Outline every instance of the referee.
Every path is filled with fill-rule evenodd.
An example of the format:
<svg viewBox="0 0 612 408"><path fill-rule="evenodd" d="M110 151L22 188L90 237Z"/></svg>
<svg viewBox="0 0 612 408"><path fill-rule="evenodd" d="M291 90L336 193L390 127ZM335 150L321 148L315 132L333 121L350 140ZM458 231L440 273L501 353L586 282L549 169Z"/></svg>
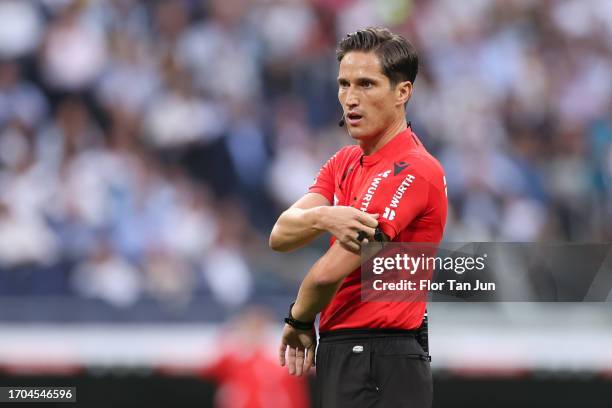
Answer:
<svg viewBox="0 0 612 408"><path fill-rule="evenodd" d="M446 184L442 167L426 150L406 120L405 106L411 97L418 68L418 57L415 49L406 39L383 28L368 28L347 35L340 43L337 52L339 64L338 97L343 110L341 126L346 125L349 135L358 143L342 148L325 163L308 192L280 216L270 235L270 245L274 250L287 251L303 246L325 230L333 235L331 247L311 268L302 283L295 302L290 306L282 336L279 354L280 364L288 366L289 373L300 376L313 366L317 342L313 323L320 312L320 342L317 352L317 408L382 407L430 407L432 403L432 380L426 343L419 340L426 308L425 302L361 302L359 250L362 243L373 240L439 243L442 239L447 209Z"/></svg>

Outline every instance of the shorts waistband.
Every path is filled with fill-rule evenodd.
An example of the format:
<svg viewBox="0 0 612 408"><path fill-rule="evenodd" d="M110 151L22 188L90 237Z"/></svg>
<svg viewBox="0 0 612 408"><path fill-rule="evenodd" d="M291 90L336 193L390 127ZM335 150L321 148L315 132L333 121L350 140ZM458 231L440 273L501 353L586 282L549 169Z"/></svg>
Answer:
<svg viewBox="0 0 612 408"><path fill-rule="evenodd" d="M339 329L319 333L321 343L322 342L331 342L347 340L376 338L389 337L413 337L417 334L418 330L398 329Z"/></svg>

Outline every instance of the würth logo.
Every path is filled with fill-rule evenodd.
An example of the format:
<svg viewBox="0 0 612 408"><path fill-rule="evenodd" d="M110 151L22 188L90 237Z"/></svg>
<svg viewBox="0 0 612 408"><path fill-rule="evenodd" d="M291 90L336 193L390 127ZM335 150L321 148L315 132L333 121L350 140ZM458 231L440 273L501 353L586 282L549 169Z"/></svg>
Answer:
<svg viewBox="0 0 612 408"><path fill-rule="evenodd" d="M390 221L395 219L396 214L395 210L393 210L388 207L386 207L383 214L383 218L390 220Z"/></svg>
<svg viewBox="0 0 612 408"><path fill-rule="evenodd" d="M394 176L398 175L399 174L406 168L409 166L410 166L410 164L403 161L399 161L401 162L395 162L394 165Z"/></svg>
<svg viewBox="0 0 612 408"><path fill-rule="evenodd" d="M366 212L371 201L379 185L383 178L387 178L392 170L388 170L378 174L372 181L362 200L360 211Z"/></svg>

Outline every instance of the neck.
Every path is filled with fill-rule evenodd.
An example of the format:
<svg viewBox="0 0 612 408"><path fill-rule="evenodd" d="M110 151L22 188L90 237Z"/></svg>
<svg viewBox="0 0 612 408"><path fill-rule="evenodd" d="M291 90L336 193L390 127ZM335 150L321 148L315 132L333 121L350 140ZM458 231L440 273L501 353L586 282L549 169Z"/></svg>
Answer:
<svg viewBox="0 0 612 408"><path fill-rule="evenodd" d="M365 155L371 155L377 151L385 145L398 134L408 128L407 127L406 117L402 115L398 122L389 127L378 136L364 140L360 140L359 144Z"/></svg>

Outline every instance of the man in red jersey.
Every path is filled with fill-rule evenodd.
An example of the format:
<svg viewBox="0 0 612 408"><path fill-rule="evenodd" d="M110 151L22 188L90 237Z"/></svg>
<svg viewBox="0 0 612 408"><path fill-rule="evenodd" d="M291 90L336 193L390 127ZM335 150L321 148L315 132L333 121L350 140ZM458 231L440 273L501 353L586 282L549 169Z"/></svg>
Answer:
<svg viewBox="0 0 612 408"><path fill-rule="evenodd" d="M267 310L256 306L241 314L224 326L219 336L218 343L214 354L215 360L200 369L200 377L216 381L218 385L215 397L215 408L306 408L310 406L306 379L288 375L276 362L276 354L269 347L269 331L273 321Z"/></svg>
<svg viewBox="0 0 612 408"><path fill-rule="evenodd" d="M316 342L314 327L315 316L320 312L320 342L317 354L317 407L430 407L432 400L432 379L427 353L417 340L416 334L423 321L425 302L361 302L359 251L362 243L381 235L387 241L439 243L442 238L447 208L446 189L443 168L426 150L405 119L405 107L413 92L413 85L418 69L418 58L415 48L402 37L380 28L369 28L349 34L340 42L337 54L339 63L338 94L348 132L357 144L342 148L322 167L308 193L280 216L271 233L270 245L274 250L287 251L305 245L323 231L329 231L334 237L331 247L312 267L302 282L296 301L290 308L282 336L279 353L280 365L288 364L289 373L300 376L313 365Z"/></svg>

